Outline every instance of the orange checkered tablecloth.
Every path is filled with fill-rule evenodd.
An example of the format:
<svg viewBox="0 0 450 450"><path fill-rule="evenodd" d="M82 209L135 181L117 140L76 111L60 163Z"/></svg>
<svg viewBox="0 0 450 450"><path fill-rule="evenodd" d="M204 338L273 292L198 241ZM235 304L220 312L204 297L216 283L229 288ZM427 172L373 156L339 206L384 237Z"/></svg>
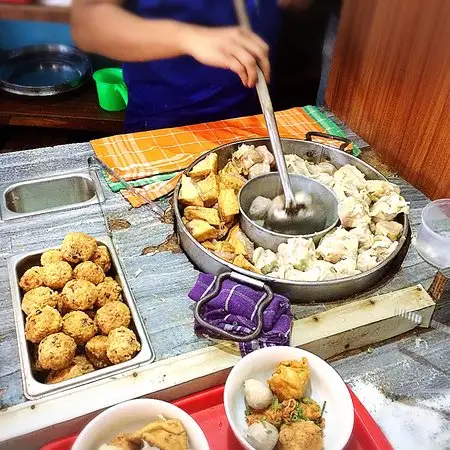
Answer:
<svg viewBox="0 0 450 450"><path fill-rule="evenodd" d="M225 120L201 124L114 136L91 141L95 153L102 161L124 179L128 181L139 179L165 173L183 170L202 154L218 146L235 141L252 138L263 138L268 136L266 125L262 115ZM325 131L323 127L313 119L301 108L293 108L288 110L277 112L276 117L281 137L303 139L308 131ZM160 181L138 188L144 191L146 197L154 200L170 193L175 187L182 173L178 173L170 180ZM143 203L141 199L125 190L121 190L122 195L135 207L140 207ZM315 138L315 141L335 146L335 141L324 138Z"/></svg>

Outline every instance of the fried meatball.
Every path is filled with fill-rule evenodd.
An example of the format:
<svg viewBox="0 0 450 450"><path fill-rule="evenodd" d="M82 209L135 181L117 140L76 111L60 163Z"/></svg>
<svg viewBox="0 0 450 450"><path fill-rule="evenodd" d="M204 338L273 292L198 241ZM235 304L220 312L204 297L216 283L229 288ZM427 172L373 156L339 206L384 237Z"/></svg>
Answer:
<svg viewBox="0 0 450 450"><path fill-rule="evenodd" d="M67 282L72 279L72 268L69 263L63 261L59 261L61 262L50 263L46 265L42 268L42 272L44 283L47 286L53 289L62 289Z"/></svg>
<svg viewBox="0 0 450 450"><path fill-rule="evenodd" d="M45 251L41 256L40 261L42 266L48 265L49 264L58 262L63 261L63 257L60 250L56 249L52 249L52 250Z"/></svg>
<svg viewBox="0 0 450 450"><path fill-rule="evenodd" d="M128 327L130 323L131 319L131 314L128 306L123 303L118 301L114 301L106 304L106 305L100 308L97 312L95 321L102 334L107 335L116 328L121 327Z"/></svg>
<svg viewBox="0 0 450 450"><path fill-rule="evenodd" d="M277 367L271 378L268 380L268 384L271 390L277 397L281 401L288 400L292 398L297 399L304 397L309 383L310 371L306 357L300 360L286 361L282 361Z"/></svg>
<svg viewBox="0 0 450 450"><path fill-rule="evenodd" d="M107 336L97 335L92 338L85 346L86 354L91 363L97 368L103 368L109 366L111 363L107 356Z"/></svg>
<svg viewBox="0 0 450 450"><path fill-rule="evenodd" d="M36 372L43 372L45 371L42 367L39 362L38 355L38 345L33 345L32 352L33 352L33 356L31 366L32 364L32 370Z"/></svg>
<svg viewBox="0 0 450 450"><path fill-rule="evenodd" d="M66 235L63 241L61 248L61 252L65 260L74 263L79 263L83 261L88 261L94 254L97 247L96 240L92 237L84 233L78 232L74 232Z"/></svg>
<svg viewBox="0 0 450 450"><path fill-rule="evenodd" d="M75 355L77 346L74 340L70 337L59 331L58 333L52 334L44 338L39 345L38 354L39 364L46 370L58 370L63 369L69 366Z"/></svg>
<svg viewBox="0 0 450 450"><path fill-rule="evenodd" d="M302 450L306 449L311 450L322 450L324 446L323 441L322 432L320 428L311 421L302 421L298 422L294 422L289 425L282 425L279 435L279 450Z"/></svg>
<svg viewBox="0 0 450 450"><path fill-rule="evenodd" d="M86 261L77 265L74 270L73 273L75 279L83 279L91 282L96 285L104 281L105 275L101 267L95 263L91 261Z"/></svg>
<svg viewBox="0 0 450 450"><path fill-rule="evenodd" d="M97 286L98 293L96 305L97 308L101 308L108 303L114 301L122 301L122 294L121 296L122 289L120 285L111 277L106 277L104 281Z"/></svg>
<svg viewBox="0 0 450 450"><path fill-rule="evenodd" d="M81 311L72 311L65 315L62 320L62 331L66 334L74 339L77 345L85 345L90 339L94 337L97 331L97 328L94 322L88 315Z"/></svg>
<svg viewBox="0 0 450 450"><path fill-rule="evenodd" d="M111 268L111 260L109 252L106 246L102 245L99 245L96 250L94 254L91 258L91 262L92 261L100 266L104 272L105 273L107 273Z"/></svg>
<svg viewBox="0 0 450 450"><path fill-rule="evenodd" d="M41 286L26 292L23 298L22 303L22 309L26 315L28 315L45 306L57 307L59 294L47 287Z"/></svg>
<svg viewBox="0 0 450 450"><path fill-rule="evenodd" d="M48 375L46 379L46 384L53 384L57 383L80 376L94 371L95 370L91 363L87 360L85 356L75 356L69 366L63 369L55 371L51 371Z"/></svg>
<svg viewBox="0 0 450 450"><path fill-rule="evenodd" d="M110 332L107 339L107 358L114 364L118 364L130 360L141 348L133 331L123 326L115 329Z"/></svg>
<svg viewBox="0 0 450 450"><path fill-rule="evenodd" d="M62 320L61 316L57 310L49 306L45 306L41 309L39 309L27 316L25 328L25 335L27 340L33 343L38 343L48 336L61 330L62 324Z"/></svg>
<svg viewBox="0 0 450 450"><path fill-rule="evenodd" d="M44 285L44 281L42 273L42 267L34 266L27 270L22 276L19 282L19 286L26 292L36 288Z"/></svg>
<svg viewBox="0 0 450 450"><path fill-rule="evenodd" d="M91 309L95 304L97 297L97 289L94 284L86 280L70 280L64 287L62 292L63 296L63 303L65 308L72 310L82 310Z"/></svg>

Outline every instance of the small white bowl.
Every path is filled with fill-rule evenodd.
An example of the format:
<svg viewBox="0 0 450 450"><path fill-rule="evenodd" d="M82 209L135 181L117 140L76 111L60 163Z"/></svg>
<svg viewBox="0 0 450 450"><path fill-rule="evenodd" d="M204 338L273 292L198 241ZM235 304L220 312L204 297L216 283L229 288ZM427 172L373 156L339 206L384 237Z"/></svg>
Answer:
<svg viewBox="0 0 450 450"><path fill-rule="evenodd" d="M190 449L195 450L209 450L210 448L207 440L202 430L192 417L176 406L163 401L151 399L137 399L118 404L104 411L91 421L81 432L73 445L72 450L97 450L102 444L111 442L117 435L124 432L128 433L136 431L153 421L158 420L160 414L167 419L180 419L187 432L189 441Z"/></svg>
<svg viewBox="0 0 450 450"><path fill-rule="evenodd" d="M231 371L225 385L224 396L224 404L227 417L235 436L246 449L255 450L245 439L245 433L248 428L245 419L245 407L243 384L248 378L254 378L264 382L270 377L279 363L286 360L300 360L303 356L307 358L311 372L310 388L306 394L321 405L326 401L324 439L324 450L342 450L347 443L352 433L354 420L354 413L353 404L348 389L339 375L332 367L319 357L309 352L293 347L285 347L268 347L252 352L237 363Z"/></svg>

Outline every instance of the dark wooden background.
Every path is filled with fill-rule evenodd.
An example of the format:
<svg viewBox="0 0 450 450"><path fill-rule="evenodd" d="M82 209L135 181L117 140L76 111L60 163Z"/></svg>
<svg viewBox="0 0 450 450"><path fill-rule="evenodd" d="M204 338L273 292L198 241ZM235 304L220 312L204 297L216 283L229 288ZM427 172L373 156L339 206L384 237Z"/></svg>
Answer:
<svg viewBox="0 0 450 450"><path fill-rule="evenodd" d="M450 0L344 0L339 31L327 93L326 101L331 110L365 140L401 175L431 198L450 197Z"/></svg>

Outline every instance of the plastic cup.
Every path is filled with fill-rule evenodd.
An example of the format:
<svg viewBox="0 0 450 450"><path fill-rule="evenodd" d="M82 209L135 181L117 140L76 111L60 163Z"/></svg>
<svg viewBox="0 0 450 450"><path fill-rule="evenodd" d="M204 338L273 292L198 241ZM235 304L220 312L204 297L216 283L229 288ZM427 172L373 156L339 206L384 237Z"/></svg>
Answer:
<svg viewBox="0 0 450 450"><path fill-rule="evenodd" d="M124 82L122 69L118 68L107 68L96 71L93 75L96 84L99 103L102 108L108 111L121 111L126 108L128 101L128 91L125 82Z"/></svg>
<svg viewBox="0 0 450 450"><path fill-rule="evenodd" d="M431 264L441 269L450 267L450 199L441 199L433 202L426 206L422 212L422 223L419 230L417 238L416 247L421 257Z"/></svg>

